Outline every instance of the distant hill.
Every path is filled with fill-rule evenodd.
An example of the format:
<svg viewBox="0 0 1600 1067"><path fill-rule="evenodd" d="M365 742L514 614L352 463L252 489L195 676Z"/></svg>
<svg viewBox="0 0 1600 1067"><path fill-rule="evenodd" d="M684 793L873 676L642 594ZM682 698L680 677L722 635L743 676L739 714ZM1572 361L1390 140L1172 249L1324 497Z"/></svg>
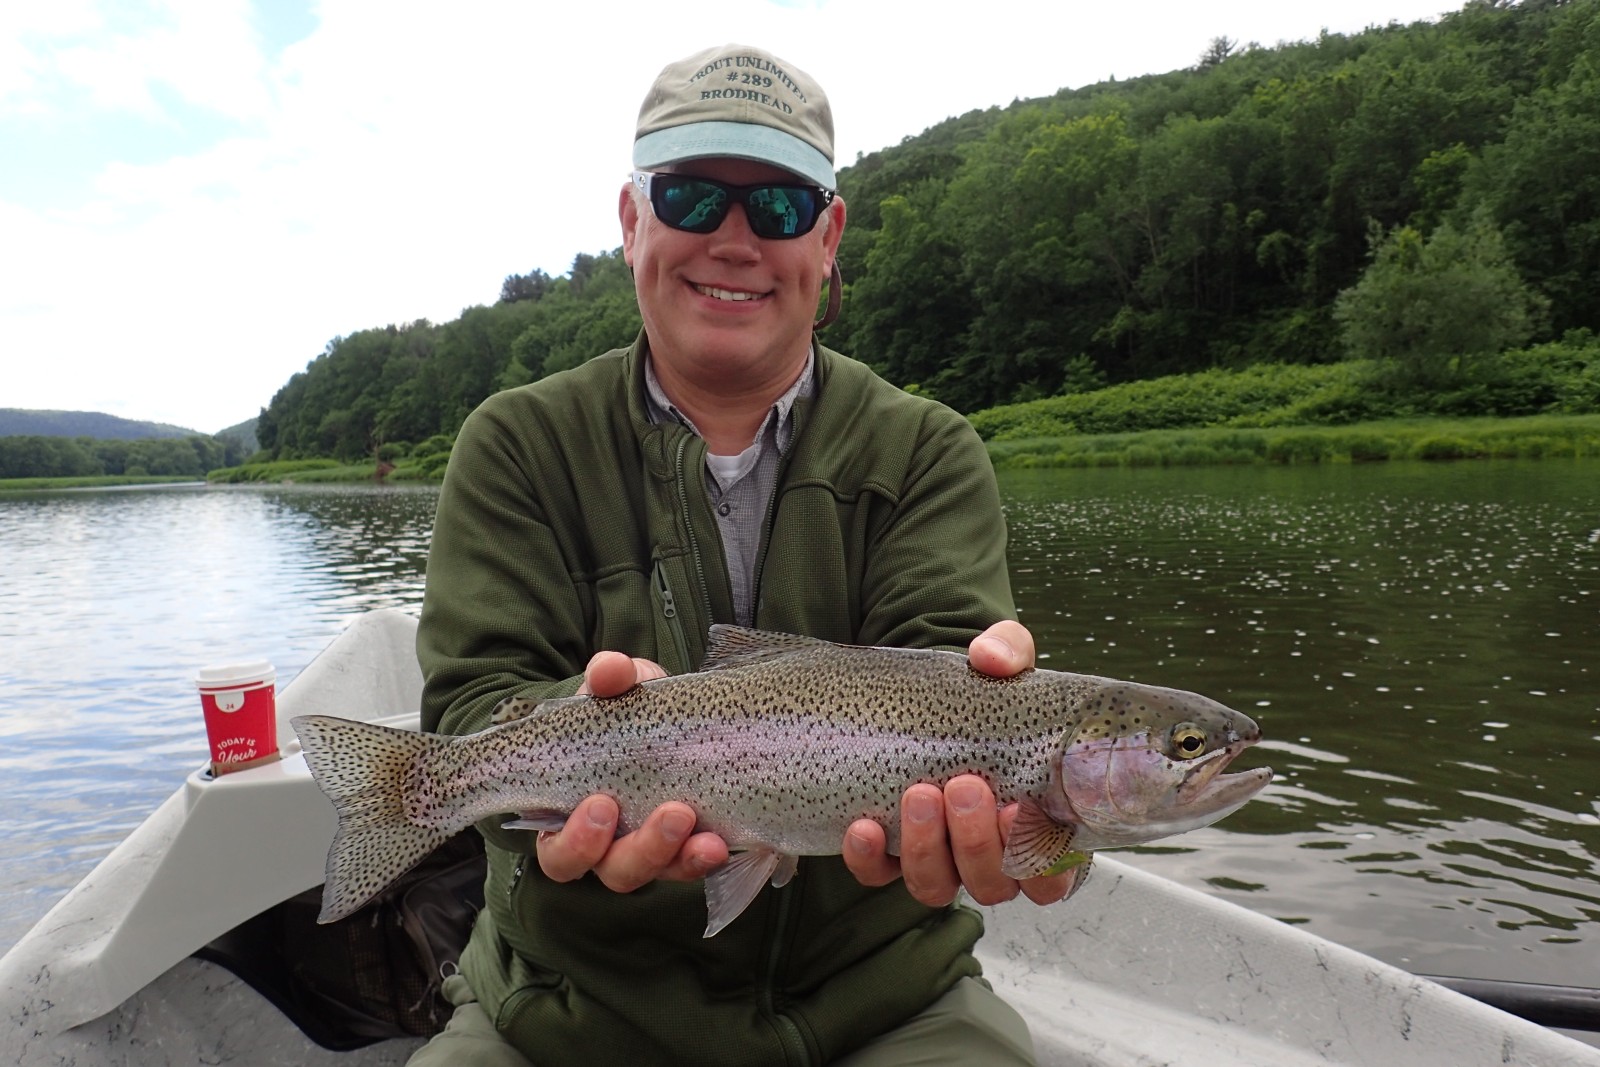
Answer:
<svg viewBox="0 0 1600 1067"><path fill-rule="evenodd" d="M101 440L134 440L196 436L199 431L168 424L132 420L97 412L44 410L0 408L0 436L42 436L85 437Z"/></svg>
<svg viewBox="0 0 1600 1067"><path fill-rule="evenodd" d="M243 451L247 456L255 453L260 447L256 432L257 418L252 418L240 423L220 430L213 436L220 438L232 438L241 442Z"/></svg>

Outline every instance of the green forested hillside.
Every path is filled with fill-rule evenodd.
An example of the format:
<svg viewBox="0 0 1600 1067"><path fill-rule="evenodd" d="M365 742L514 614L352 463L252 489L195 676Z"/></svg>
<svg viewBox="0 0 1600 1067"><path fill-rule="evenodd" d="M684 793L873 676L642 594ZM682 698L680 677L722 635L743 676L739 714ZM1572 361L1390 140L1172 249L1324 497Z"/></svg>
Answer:
<svg viewBox="0 0 1600 1067"><path fill-rule="evenodd" d="M200 477L216 467L233 464L250 454L242 437L225 439L166 424L130 420L97 412L20 409L0 409L0 479L131 477Z"/></svg>
<svg viewBox="0 0 1600 1067"><path fill-rule="evenodd" d="M0 437L33 435L48 436L83 437L99 440L133 440L193 436L197 431L168 424L131 420L99 412L34 409L0 408Z"/></svg>
<svg viewBox="0 0 1600 1067"><path fill-rule="evenodd" d="M823 340L878 367L889 379L970 411L1210 369L1371 357L1399 369L1373 379L1379 388L1411 394L1388 408L1427 414L1429 397L1449 394L1452 414L1513 413L1581 409L1600 368L1600 107L1600 0L1477 0L1438 21L1268 48L1216 42L1191 70L1092 86L955 118L840 172L850 217L839 260L848 286L842 315ZM273 398L257 425L261 446L277 459L324 455L347 459L451 433L489 392L535 379L631 340L639 325L626 266L613 253L577 257L570 275L508 277L496 305L468 309L454 322L373 328L337 339ZM1503 374L1499 352L1520 354Z"/></svg>

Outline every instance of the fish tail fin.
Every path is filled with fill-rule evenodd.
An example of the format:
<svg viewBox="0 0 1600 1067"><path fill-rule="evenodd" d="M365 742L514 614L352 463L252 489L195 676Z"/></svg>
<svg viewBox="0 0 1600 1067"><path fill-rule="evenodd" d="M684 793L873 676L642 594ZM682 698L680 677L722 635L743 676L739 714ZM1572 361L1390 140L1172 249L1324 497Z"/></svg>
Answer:
<svg viewBox="0 0 1600 1067"><path fill-rule="evenodd" d="M429 751L449 745L449 738L328 716L312 715L292 719L314 779L335 808L338 826L328 854L319 923L333 922L356 911L452 836L451 828L417 825L406 816L403 786L414 762Z"/></svg>

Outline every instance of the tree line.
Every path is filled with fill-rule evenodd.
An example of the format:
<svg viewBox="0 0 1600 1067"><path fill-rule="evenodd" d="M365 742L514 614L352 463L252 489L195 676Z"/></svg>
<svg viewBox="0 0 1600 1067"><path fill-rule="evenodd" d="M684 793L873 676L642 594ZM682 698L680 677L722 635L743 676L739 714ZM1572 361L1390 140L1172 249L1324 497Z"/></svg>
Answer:
<svg viewBox="0 0 1600 1067"><path fill-rule="evenodd" d="M171 437L123 440L33 435L0 436L0 478L127 476L175 476L202 477L210 470L237 464L245 457L238 441L198 434L180 438Z"/></svg>
<svg viewBox="0 0 1600 1067"><path fill-rule="evenodd" d="M1189 70L1091 86L957 117L842 169L839 183L851 210L839 257L846 284L843 315L821 338L905 385L967 412L1170 374L1266 363L1327 363L1349 356L1413 360L1393 384L1416 390L1491 364L1494 349L1560 339L1582 361L1600 324L1600 90L1600 0L1475 0L1438 20L1267 48L1215 39ZM361 456L455 431L470 410L493 391L534 380L631 341L640 325L626 264L616 252L578 256L567 276L512 275L494 305L468 308L454 322L383 327L337 338L270 401L257 424L261 445L272 458ZM1430 323L1415 323L1417 300L1433 300Z"/></svg>

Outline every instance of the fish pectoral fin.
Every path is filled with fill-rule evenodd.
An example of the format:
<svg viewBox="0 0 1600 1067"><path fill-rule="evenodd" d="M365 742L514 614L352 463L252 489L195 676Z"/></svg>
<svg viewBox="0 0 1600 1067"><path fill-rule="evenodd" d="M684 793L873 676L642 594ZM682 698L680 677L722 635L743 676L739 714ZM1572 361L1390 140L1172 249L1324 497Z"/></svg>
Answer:
<svg viewBox="0 0 1600 1067"><path fill-rule="evenodd" d="M513 830L527 830L557 832L563 829L571 812L543 810L522 812L517 817L502 824L502 829Z"/></svg>
<svg viewBox="0 0 1600 1067"><path fill-rule="evenodd" d="M1059 873L1086 860L1072 860L1074 856L1088 857L1086 853L1072 853L1071 845L1076 827L1055 821L1034 801L1025 798L1019 804L1018 812L1007 840L1001 866L1002 872L1009 877L1019 879L1036 877L1049 873Z"/></svg>
<svg viewBox="0 0 1600 1067"><path fill-rule="evenodd" d="M707 938L714 936L741 914L765 885L782 886L792 878L797 868L797 858L768 848L755 848L732 855L729 860L706 877L707 923L703 936Z"/></svg>

